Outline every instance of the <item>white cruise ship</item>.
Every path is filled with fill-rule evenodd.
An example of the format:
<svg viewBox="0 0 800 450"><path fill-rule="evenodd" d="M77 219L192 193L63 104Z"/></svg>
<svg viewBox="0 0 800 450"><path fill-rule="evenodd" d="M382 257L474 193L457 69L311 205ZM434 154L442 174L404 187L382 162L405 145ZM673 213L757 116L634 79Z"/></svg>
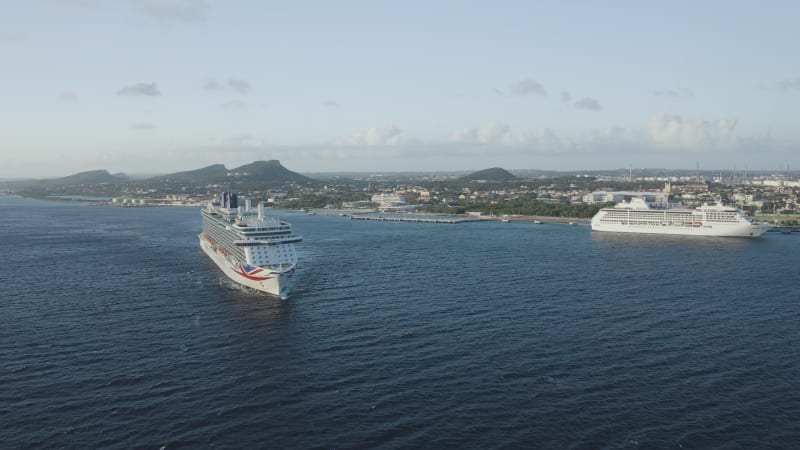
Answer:
<svg viewBox="0 0 800 450"><path fill-rule="evenodd" d="M736 208L724 206L720 203L712 205L706 204L696 208L662 208L652 207L641 198L635 197L630 200L619 203L613 207L601 209L591 220L591 229L595 231L704 236L758 237L771 228L769 224L757 223Z"/></svg>
<svg viewBox="0 0 800 450"><path fill-rule="evenodd" d="M246 200L244 208L238 205L238 198L236 194L223 193L215 200L202 209L203 231L199 236L201 248L230 279L242 285L280 297L284 299L288 297L289 289L288 282L296 270L297 260L294 244L300 242L302 238L293 234L290 224L265 215L263 203L259 203L257 209L252 209L250 199Z"/></svg>

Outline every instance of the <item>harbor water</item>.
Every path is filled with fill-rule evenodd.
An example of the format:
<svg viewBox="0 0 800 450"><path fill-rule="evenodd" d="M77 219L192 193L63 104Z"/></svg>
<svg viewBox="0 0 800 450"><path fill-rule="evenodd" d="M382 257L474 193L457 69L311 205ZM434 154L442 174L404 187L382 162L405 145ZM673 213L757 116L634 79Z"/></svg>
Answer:
<svg viewBox="0 0 800 450"><path fill-rule="evenodd" d="M297 246L299 265L291 298L284 301L241 288L226 279L199 249L200 213L196 208L116 208L0 197L0 231L6 251L0 271L0 440L3 448L560 448L791 448L800 444L800 297L797 289L800 234L769 233L758 239L645 236L593 233L584 225L483 222L447 224L358 221L343 217L276 211L305 240Z"/></svg>

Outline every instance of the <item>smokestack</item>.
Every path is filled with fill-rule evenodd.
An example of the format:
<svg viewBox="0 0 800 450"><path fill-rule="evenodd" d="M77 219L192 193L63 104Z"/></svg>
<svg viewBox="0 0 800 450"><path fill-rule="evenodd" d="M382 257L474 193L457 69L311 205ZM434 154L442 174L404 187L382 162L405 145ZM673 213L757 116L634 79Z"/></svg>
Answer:
<svg viewBox="0 0 800 450"><path fill-rule="evenodd" d="M259 202L258 209L258 219L259 221L263 221L264 219L264 207L263 202Z"/></svg>

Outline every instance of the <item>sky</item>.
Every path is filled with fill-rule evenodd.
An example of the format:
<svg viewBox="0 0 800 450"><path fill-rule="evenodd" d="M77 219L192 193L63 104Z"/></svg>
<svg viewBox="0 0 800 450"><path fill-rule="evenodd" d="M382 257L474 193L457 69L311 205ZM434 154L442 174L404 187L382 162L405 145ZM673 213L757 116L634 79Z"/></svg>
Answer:
<svg viewBox="0 0 800 450"><path fill-rule="evenodd" d="M277 159L296 172L478 170L483 168L570 170L640 168L786 170L800 168L800 6L797 1L458 1L355 1L26 0L3 0L0 9L0 178L63 176L87 170L106 169L113 173L151 174L190 170L221 162L230 168L257 160Z"/></svg>

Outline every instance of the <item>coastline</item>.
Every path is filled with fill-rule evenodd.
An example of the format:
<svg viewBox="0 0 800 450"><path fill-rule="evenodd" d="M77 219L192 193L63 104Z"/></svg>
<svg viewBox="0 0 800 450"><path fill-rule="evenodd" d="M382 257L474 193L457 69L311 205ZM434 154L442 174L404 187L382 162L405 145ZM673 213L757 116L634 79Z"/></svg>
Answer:
<svg viewBox="0 0 800 450"><path fill-rule="evenodd" d="M23 193L2 193L1 195L52 202L81 204L85 205L94 206L129 207L194 207L199 208L203 206L203 202L190 202L168 199L124 199L124 201L114 201L123 199L106 197L72 196L32 195Z"/></svg>
<svg viewBox="0 0 800 450"><path fill-rule="evenodd" d="M316 215L333 216L337 215L346 217L372 215L378 218L366 220L409 222L435 222L438 217L441 223L459 223L488 221L511 222L523 222L533 224L590 225L591 218L575 218L552 216L505 215L465 214L454 214L423 212L380 211L375 209L317 208L302 208L298 209L287 209L287 211ZM24 198L51 202L79 204L93 206L102 206L132 208L177 207L203 208L204 202L192 202L170 199L132 199L110 198L99 199L81 196L61 196L33 195L11 192L2 192L0 195L11 197ZM789 230L793 232L799 232L800 228L789 225L782 225L774 222L781 219L793 219L797 217L775 214L769 215L757 215L756 218L774 223L773 232ZM411 219L411 217L418 217L426 220Z"/></svg>

